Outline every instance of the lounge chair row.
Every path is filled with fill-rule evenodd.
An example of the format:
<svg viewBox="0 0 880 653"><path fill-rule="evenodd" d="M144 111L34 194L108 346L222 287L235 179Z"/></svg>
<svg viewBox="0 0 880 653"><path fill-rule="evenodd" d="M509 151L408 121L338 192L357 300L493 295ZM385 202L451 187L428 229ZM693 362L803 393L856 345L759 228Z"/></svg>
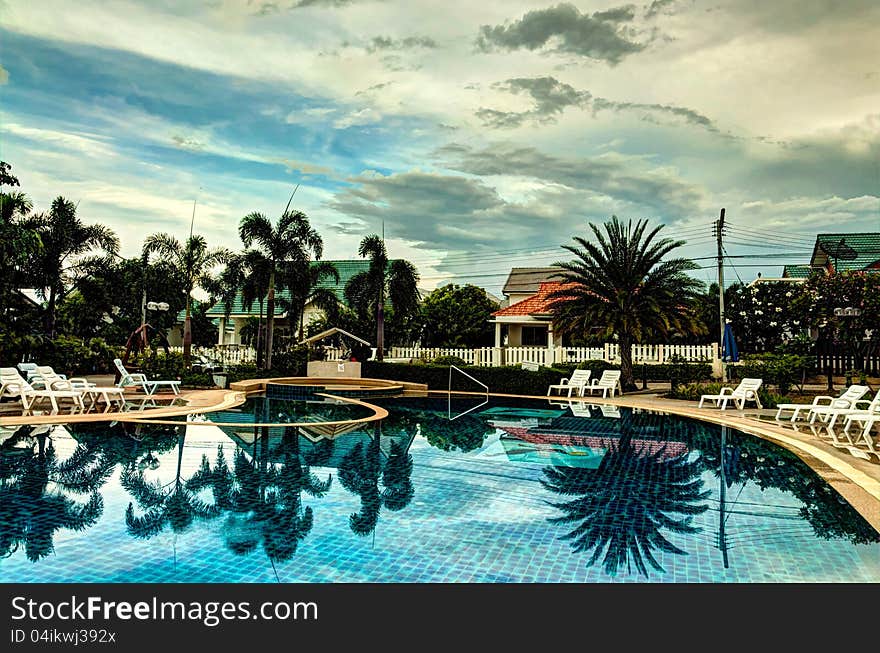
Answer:
<svg viewBox="0 0 880 653"><path fill-rule="evenodd" d="M622 394L620 379L621 374L620 370L604 370L600 378L591 378L591 370L573 370L571 377L561 379L559 384L552 384L548 387L547 396L551 396L555 389L560 395L564 393L570 398L573 392L577 391L577 396L583 397L587 392L591 393L601 391L604 398L609 394L613 398L616 391Z"/></svg>
<svg viewBox="0 0 880 653"><path fill-rule="evenodd" d="M120 381L114 386L99 386L83 378L68 378L64 375L56 373L51 366L40 366L34 363L20 363L17 369L13 367L0 368L0 397L11 397L20 400L25 415L31 414L38 405L47 402L52 406L52 414L57 414L60 409L59 401L69 399L71 403L71 415L78 410L83 412L95 408L99 400L104 404L104 412L110 411L114 407L123 411L126 407L125 393L126 388L135 387L142 389L147 397L152 397L160 387L168 387L177 395L180 391L180 381L150 380L143 374L128 372L120 359L115 359L114 363L120 373Z"/></svg>

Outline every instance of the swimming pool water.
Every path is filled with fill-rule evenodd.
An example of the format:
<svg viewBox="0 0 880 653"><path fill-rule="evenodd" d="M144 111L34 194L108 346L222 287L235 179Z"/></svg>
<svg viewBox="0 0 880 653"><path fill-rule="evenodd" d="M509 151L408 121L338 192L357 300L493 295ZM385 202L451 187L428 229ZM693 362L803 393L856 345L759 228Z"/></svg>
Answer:
<svg viewBox="0 0 880 653"><path fill-rule="evenodd" d="M390 410L389 419L343 432L322 432L320 428L198 425L88 424L3 430L0 462L0 581L9 582L880 582L880 536L847 502L793 454L758 438L713 425L667 415L601 406L571 407L543 401L495 400L464 415L479 399L400 398L375 401ZM309 420L327 407L294 402L261 406L255 398L247 410L280 411ZM240 423L241 410L206 415L210 420Z"/></svg>

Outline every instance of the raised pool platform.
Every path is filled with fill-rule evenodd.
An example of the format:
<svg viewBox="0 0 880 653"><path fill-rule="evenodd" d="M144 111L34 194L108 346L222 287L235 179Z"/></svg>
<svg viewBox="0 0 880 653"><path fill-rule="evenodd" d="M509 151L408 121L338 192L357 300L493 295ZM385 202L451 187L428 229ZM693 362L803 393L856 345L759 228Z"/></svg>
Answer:
<svg viewBox="0 0 880 653"><path fill-rule="evenodd" d="M277 378L244 380L230 384L230 390L242 391L249 395L264 392L278 398L301 399L316 393L324 393L342 397L367 399L371 397L385 397L403 394L427 394L427 384L362 378L322 377L283 377Z"/></svg>

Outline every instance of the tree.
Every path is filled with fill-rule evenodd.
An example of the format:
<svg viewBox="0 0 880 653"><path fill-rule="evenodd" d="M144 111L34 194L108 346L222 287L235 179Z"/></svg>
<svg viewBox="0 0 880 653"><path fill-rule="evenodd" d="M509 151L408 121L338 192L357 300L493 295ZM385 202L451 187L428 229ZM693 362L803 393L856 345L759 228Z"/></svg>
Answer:
<svg viewBox="0 0 880 653"><path fill-rule="evenodd" d="M299 321L298 340L304 340L304 316L306 304L312 303L323 310L329 322L335 323L340 311L339 301L334 292L326 288L321 288L320 283L326 279L333 279L338 285L339 279L339 273L335 266L328 261L318 261L310 263L295 265L288 275L283 279L284 285L288 288L291 299L289 303L288 315L292 326L295 321Z"/></svg>
<svg viewBox="0 0 880 653"><path fill-rule="evenodd" d="M802 303L798 299L803 291L803 284L795 282L763 282L748 286L734 284L725 291L726 317L730 322L737 341L738 348L741 353L764 353L772 351L806 331L807 320L796 307ZM717 325L717 293L715 325ZM715 328L716 339L719 330Z"/></svg>
<svg viewBox="0 0 880 653"><path fill-rule="evenodd" d="M834 345L845 354L853 357L853 364L864 370L866 357L870 356L880 345L880 274L861 271L811 275L804 284L803 294L796 307L808 324L818 330L820 341L826 345ZM859 315L839 315L835 309L858 308Z"/></svg>
<svg viewBox="0 0 880 653"><path fill-rule="evenodd" d="M320 259L323 251L323 241L317 231L311 227L308 216L300 211L290 211L288 205L274 227L268 217L260 213L251 213L242 218L239 227L239 235L244 245L248 248L255 243L268 262L267 323L265 369L271 369L274 332L276 277L285 273L294 274L293 267L307 265L311 258Z"/></svg>
<svg viewBox="0 0 880 653"><path fill-rule="evenodd" d="M234 301L240 292L242 307L249 312L255 300L258 304L258 316L255 321L255 333L250 333L254 328L249 322L247 326L247 337L254 337L257 356L257 367L263 367L263 342L262 335L264 303L268 292L271 265L271 261L261 252L251 249L232 256L220 276L212 293L218 295L224 307L224 314L227 320L232 310ZM242 338L246 337L244 327L241 331Z"/></svg>
<svg viewBox="0 0 880 653"><path fill-rule="evenodd" d="M191 314L192 308L192 292L196 287L209 288L216 284L213 269L226 262L232 256L226 248L208 248L206 239L199 235L191 235L184 243L180 243L176 238L166 233L157 233L147 237L143 246L143 261L148 262L151 255L157 255L171 265L183 281L182 292L185 304L185 315L183 341L184 366L189 366L191 358L192 334Z"/></svg>
<svg viewBox="0 0 880 653"><path fill-rule="evenodd" d="M558 275L566 285L550 294L551 311L556 329L563 334L582 335L594 327L601 327L606 337L616 335L620 347L621 381L624 390L634 390L636 386L633 375L631 346L650 337L668 338L674 334L698 333L702 330L694 309L696 295L703 284L685 273L698 267L685 258L664 259L685 242L656 238L664 225L659 225L646 234L647 220L620 222L616 216L603 224L604 232L594 223L589 224L596 242L591 242L582 237L573 237L577 245L563 245L576 259L554 264L565 271Z"/></svg>
<svg viewBox="0 0 880 653"><path fill-rule="evenodd" d="M56 306L83 271L83 267L90 259L82 259L83 255L97 250L107 254L118 254L119 240L113 230L102 224L84 225L76 214L76 205L60 196L53 200L49 213L31 216L23 222L23 226L36 232L42 243L42 248L36 256L32 271L33 282L41 289L45 289L48 301L45 313L45 331L52 338L55 334Z"/></svg>
<svg viewBox="0 0 880 653"><path fill-rule="evenodd" d="M498 310L499 305L488 297L485 290L470 284L462 286L449 284L436 289L426 296L422 304L423 328L422 342L427 346L444 347L462 347L491 346L494 341L494 327L489 321L494 311Z"/></svg>
<svg viewBox="0 0 880 653"><path fill-rule="evenodd" d="M29 267L28 262L41 251L42 245L39 235L35 230L21 224L31 213L33 206L31 201L24 193L12 192L10 193L0 193L0 313L5 316L12 302L11 293L19 287L23 279L23 274Z"/></svg>
<svg viewBox="0 0 880 653"><path fill-rule="evenodd" d="M384 354L385 306L387 300L397 320L402 325L412 316L418 315L420 298L417 286L420 277L413 263L403 260L395 260L389 263L385 242L376 234L364 237L359 246L358 253L363 258L369 258L369 269L355 275L347 282L344 293L347 301L362 320L368 315L376 315L376 359L382 362Z"/></svg>

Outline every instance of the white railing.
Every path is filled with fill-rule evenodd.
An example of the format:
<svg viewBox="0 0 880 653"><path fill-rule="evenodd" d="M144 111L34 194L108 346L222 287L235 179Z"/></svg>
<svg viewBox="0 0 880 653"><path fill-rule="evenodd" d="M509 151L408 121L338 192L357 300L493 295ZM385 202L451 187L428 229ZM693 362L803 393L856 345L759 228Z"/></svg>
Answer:
<svg viewBox="0 0 880 653"><path fill-rule="evenodd" d="M491 348L445 348L391 347L384 356L392 361L407 361L420 359L429 361L441 356L456 356L469 365L485 366L516 365L524 363L534 363L540 365L549 365L555 363L579 363L592 360L601 360L612 363L620 363L619 344L607 343L600 347L555 347L551 349L537 346ZM632 363L663 364L675 355L692 362L706 361L714 364L718 362L718 345L689 345L637 344L632 346Z"/></svg>
<svg viewBox="0 0 880 653"><path fill-rule="evenodd" d="M245 364L252 364L256 362L256 349L245 345L239 345L228 344L224 345L218 345L211 347L192 347L192 356L204 355L213 360L218 360L226 366ZM183 353L183 346L169 347L171 352Z"/></svg>
<svg viewBox="0 0 880 653"><path fill-rule="evenodd" d="M409 347L392 347L385 354L385 359L402 360L415 360L422 359L430 361L438 357L454 356L460 358L468 365L487 367L493 366L493 351L492 347L474 348L431 348Z"/></svg>

